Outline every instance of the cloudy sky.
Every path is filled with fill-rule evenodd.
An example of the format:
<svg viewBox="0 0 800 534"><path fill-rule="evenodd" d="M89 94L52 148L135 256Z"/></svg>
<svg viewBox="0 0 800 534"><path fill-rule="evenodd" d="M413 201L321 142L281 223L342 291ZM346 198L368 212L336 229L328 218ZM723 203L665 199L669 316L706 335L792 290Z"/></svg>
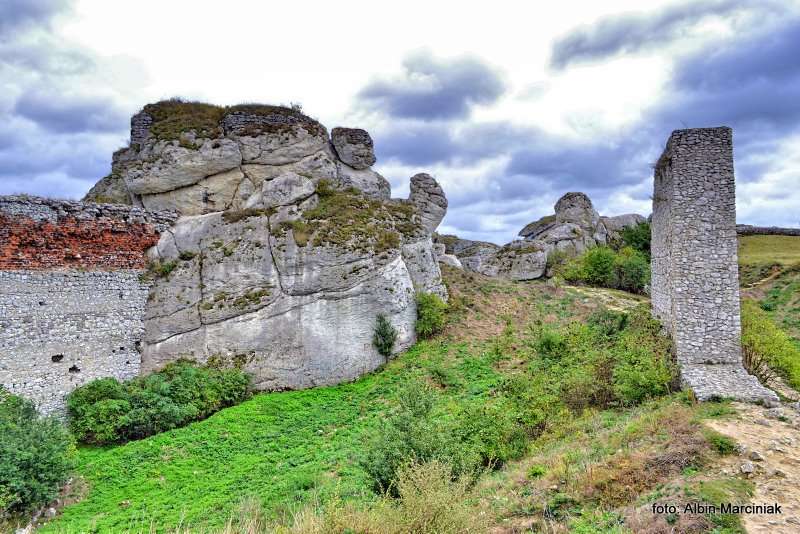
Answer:
<svg viewBox="0 0 800 534"><path fill-rule="evenodd" d="M496 0L492 2L373 1L143 0L128 2L101 0L0 0L0 194L22 193L78 198L110 170L111 153L128 142L129 117L148 102L175 96L221 104L246 102L301 103L305 111L331 128L337 125L368 128L375 140L379 171L392 181L394 196L406 196L409 176L425 170L441 180L451 205L440 231L501 243L512 239L526 223L548 213L559 196L568 191L586 191L602 214L651 211L652 167L672 129L724 125L734 127L739 222L800 226L800 0L627 1L564 0L542 3Z"/></svg>

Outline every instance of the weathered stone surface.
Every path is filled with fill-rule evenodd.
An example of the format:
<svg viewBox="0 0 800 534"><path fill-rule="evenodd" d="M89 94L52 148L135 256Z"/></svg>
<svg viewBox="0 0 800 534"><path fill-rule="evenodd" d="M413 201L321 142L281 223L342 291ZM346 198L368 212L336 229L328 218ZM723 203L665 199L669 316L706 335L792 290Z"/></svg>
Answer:
<svg viewBox="0 0 800 534"><path fill-rule="evenodd" d="M447 200L442 189L436 180L428 174L420 173L411 178L410 192L409 201L416 206L422 218L423 224L428 231L432 233L438 226L444 217L448 204Z"/></svg>
<svg viewBox="0 0 800 534"><path fill-rule="evenodd" d="M456 254L464 268L470 270L481 273L493 272L488 276L495 276L498 274L484 266L494 257L494 255L501 247L495 244L486 242L474 242L474 244L462 249Z"/></svg>
<svg viewBox="0 0 800 534"><path fill-rule="evenodd" d="M120 175L110 174L96 183L82 199L86 202L124 204L132 204L132 199L124 180Z"/></svg>
<svg viewBox="0 0 800 534"><path fill-rule="evenodd" d="M353 169L360 170L370 168L376 161L372 139L368 132L362 129L337 127L331 131L331 137L332 143L341 161Z"/></svg>
<svg viewBox="0 0 800 534"><path fill-rule="evenodd" d="M748 401L777 402L778 397L745 371L742 364L740 301L737 260L737 245L735 221L735 188L731 128L682 129L673 132L655 170L652 229L652 310L672 335L683 382L701 400L719 397L730 397Z"/></svg>
<svg viewBox="0 0 800 534"><path fill-rule="evenodd" d="M599 222L600 218L591 201L585 193L577 192L569 192L562 196L557 202L555 206L555 216L557 224L572 223L584 229L592 231L596 228Z"/></svg>
<svg viewBox="0 0 800 534"><path fill-rule="evenodd" d="M166 101L147 106L132 119L131 146L114 154L111 175L96 185L89 198L105 200L124 201L152 209L176 209L186 216L256 205L260 197L262 183L288 172L293 172L309 179L316 185L320 180L328 180L342 188L354 187L372 198L387 199L391 196L388 180L368 167L375 161L371 138L364 130L338 128L336 138L331 144L325 127L298 110L274 106L246 105L225 108L174 101ZM247 178L236 183L218 180L219 176L234 177L234 170ZM208 193L214 196L209 202Z"/></svg>
<svg viewBox="0 0 800 534"><path fill-rule="evenodd" d="M362 191L368 196L379 199L389 199L391 195L391 187L388 181L380 174L370 169L358 170L352 168L342 162L338 162L337 168L338 174L338 181L345 187L354 187Z"/></svg>
<svg viewBox="0 0 800 534"><path fill-rule="evenodd" d="M243 192L245 199L249 196L248 192L252 190L252 186L238 167L234 169L204 178L196 184L162 193L141 196L141 201L146 210L157 211L167 210L179 212L183 215L197 215L230 209L244 200L238 195L244 183Z"/></svg>
<svg viewBox="0 0 800 534"><path fill-rule="evenodd" d="M609 236L613 239L620 239L622 230L634 227L639 224L647 222L647 220L644 216L637 214L624 214L622 215L608 217L602 216L601 221L607 231Z"/></svg>
<svg viewBox="0 0 800 534"><path fill-rule="evenodd" d="M160 141L145 145L136 154L136 158L119 170L131 192L138 195L162 193L195 184L207 177L236 168L242 163L242 156L239 145L233 140L226 139L191 140L194 143L201 143L198 148L186 148L174 142Z"/></svg>
<svg viewBox="0 0 800 534"><path fill-rule="evenodd" d="M175 220L175 214L149 214L136 207L111 204L94 204L29 197L0 197L0 384L12 392L30 398L43 413L63 413L65 395L82 384L100 377L132 378L138 374L140 367L139 345L144 331L144 313L150 285L142 276L146 265L145 251L159 240L159 233Z"/></svg>
<svg viewBox="0 0 800 534"><path fill-rule="evenodd" d="M402 257L406 265L416 291L436 294L446 301L448 297L447 291L441 278L441 273L433 249L432 239L428 237L418 241L401 245Z"/></svg>
<svg viewBox="0 0 800 534"><path fill-rule="evenodd" d="M477 265L473 264L473 270L489 276L500 276L513 280L532 280L544 276L547 265L547 256L549 249L544 243L521 240L516 240L498 249L488 256L482 259Z"/></svg>
<svg viewBox="0 0 800 534"><path fill-rule="evenodd" d="M262 198L261 204L266 208L274 208L294 204L306 199L315 193L315 184L308 178L292 172L287 172L271 180L263 182L261 194Z"/></svg>
<svg viewBox="0 0 800 534"><path fill-rule="evenodd" d="M335 383L353 378L385 362L371 343L375 317L382 312L399 331L397 350L402 350L414 342L414 290L431 291L446 297L429 237L383 253L327 246L298 245L293 232L276 230L278 215L255 214L235 221L221 213L181 219L171 234L164 235L157 249L162 261L175 261L172 255L197 250L199 255L181 263L167 278L158 280L154 289L142 361L144 371L153 370L182 355L205 361L211 357L244 362L244 369L254 374L256 386L263 389L296 388ZM174 327L182 322L182 332Z"/></svg>
<svg viewBox="0 0 800 534"><path fill-rule="evenodd" d="M556 225L556 215L549 215L530 223L524 227L518 234L521 237L528 239L535 239L540 235L555 227Z"/></svg>
<svg viewBox="0 0 800 534"><path fill-rule="evenodd" d="M517 280L528 280L552 275L547 271L547 257L554 252L570 255L578 255L595 246L607 244L609 234L604 222L595 211L589 198L584 193L567 193L559 199L555 206L555 214L546 216L525 226L518 234L525 239L510 243L502 247L483 243L478 245L466 240L460 240L452 236L445 241L458 257L464 267L489 276L499 276ZM626 221L629 216L622 216L621 222Z"/></svg>
<svg viewBox="0 0 800 534"><path fill-rule="evenodd" d="M161 236L151 232L147 258L154 264L147 277L151 286L145 309L138 309L142 370L147 373L181 357L235 363L254 375L255 386L262 389L298 388L349 380L386 362L371 344L376 319L383 313L399 332L394 351L403 350L415 341L415 291L433 292L447 299L430 233L445 215L447 202L441 187L427 174L413 178L411 200L390 200L389 182L369 168L368 134L336 131L342 160L333 149L324 127L295 109L248 105L227 108L173 101L149 105L132 120L131 146L114 154L113 175L122 177L131 200L147 209L171 208L182 215L173 226L163 225ZM119 206L86 208L103 214ZM144 267L145 253L140 249L136 266ZM97 187L106 191L111 184L103 183ZM129 207L130 213L147 212Z"/></svg>

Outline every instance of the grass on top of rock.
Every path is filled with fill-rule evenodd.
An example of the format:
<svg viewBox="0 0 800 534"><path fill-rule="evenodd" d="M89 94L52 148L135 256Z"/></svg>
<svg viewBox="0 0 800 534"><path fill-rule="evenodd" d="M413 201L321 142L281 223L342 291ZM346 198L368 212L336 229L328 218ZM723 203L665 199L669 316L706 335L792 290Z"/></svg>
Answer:
<svg viewBox="0 0 800 534"><path fill-rule="evenodd" d="M77 439L85 443L102 444L116 443L139 439L185 425L190 422L205 418L223 408L239 403L249 397L249 376L238 369L219 369L198 366L189 361L179 361L168 365L160 371L123 382L113 378L97 379L75 389L67 397L67 404L70 428Z"/></svg>
<svg viewBox="0 0 800 534"><path fill-rule="evenodd" d="M402 201L381 201L366 197L356 189L336 190L328 180L321 180L317 185L316 190L319 200L317 206L307 210L302 214L302 219L280 223L279 229L285 231L292 230L296 244L301 247L309 243L315 246L331 245L357 251L371 250L377 253L398 248L405 236L421 235L421 227L413 205Z"/></svg>
<svg viewBox="0 0 800 534"><path fill-rule="evenodd" d="M193 131L198 138L212 138L221 137L223 133L221 124L225 116L232 113L242 113L274 119L258 122L247 126L241 135L258 135L262 133L281 132L285 131L293 124L299 124L313 135L318 135L325 130L318 122L303 114L298 106L291 107L249 103L230 106L220 106L194 101L188 101L178 98L174 98L145 105L143 111L152 117L153 121L150 127L151 134L160 140L182 140L182 136ZM182 147L191 148L197 147L182 141Z"/></svg>

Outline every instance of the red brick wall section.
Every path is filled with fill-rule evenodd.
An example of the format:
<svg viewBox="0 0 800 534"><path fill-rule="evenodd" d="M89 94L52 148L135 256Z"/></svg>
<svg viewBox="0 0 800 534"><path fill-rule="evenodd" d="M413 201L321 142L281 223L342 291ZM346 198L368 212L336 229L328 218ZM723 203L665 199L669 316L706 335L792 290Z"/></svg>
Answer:
<svg viewBox="0 0 800 534"><path fill-rule="evenodd" d="M132 223L105 217L87 220L70 217L59 218L57 222L35 220L28 217L10 216L0 212L0 270L44 270L64 268L94 270L141 269L146 267L145 251L157 243L160 235L153 225L145 223Z"/></svg>

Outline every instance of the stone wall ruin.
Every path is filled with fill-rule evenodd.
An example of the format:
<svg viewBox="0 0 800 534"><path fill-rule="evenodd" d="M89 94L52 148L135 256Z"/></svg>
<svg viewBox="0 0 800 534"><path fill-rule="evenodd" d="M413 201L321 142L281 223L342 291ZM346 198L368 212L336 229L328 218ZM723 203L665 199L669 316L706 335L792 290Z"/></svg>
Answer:
<svg viewBox="0 0 800 534"><path fill-rule="evenodd" d="M672 336L684 386L692 390L698 399L731 398L748 401L776 402L778 398L775 393L762 386L755 377L747 373L742 364L741 329L732 130L728 127L674 130L655 168L652 229L652 302L654 315L660 319Z"/></svg>
<svg viewBox="0 0 800 534"><path fill-rule="evenodd" d="M124 380L138 375L141 361L140 342L144 329L144 313L150 286L141 276L146 267L145 251L157 243L160 235L175 219L170 213L152 214L130 206L101 205L18 196L0 197L0 383L12 392L32 399L43 413L59 412L63 407L64 397L68 392L92 379L111 376Z"/></svg>

